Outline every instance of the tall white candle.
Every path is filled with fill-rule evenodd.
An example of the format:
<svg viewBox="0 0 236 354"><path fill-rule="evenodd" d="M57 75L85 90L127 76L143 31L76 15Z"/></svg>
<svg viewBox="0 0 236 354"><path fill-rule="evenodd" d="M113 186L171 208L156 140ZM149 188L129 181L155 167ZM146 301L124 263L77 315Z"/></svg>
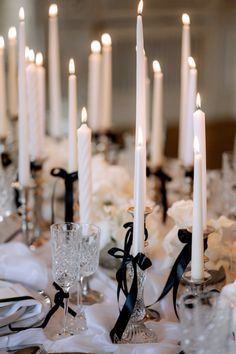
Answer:
<svg viewBox="0 0 236 354"><path fill-rule="evenodd" d="M46 110L45 98L46 94L45 79L45 69L43 66L43 56L40 52L36 54L36 59L37 81L37 92L38 98L37 96L38 107L37 107L39 123L40 145L40 154L43 158L44 154L44 144L45 138Z"/></svg>
<svg viewBox="0 0 236 354"><path fill-rule="evenodd" d="M203 228L205 229L207 225L207 193L206 188L207 190L206 181L206 144L205 123L205 114L201 109L201 101L200 96L201 95L197 94L197 109L194 113L193 117L194 129L194 136L197 136L199 143L200 154L202 155L202 202L203 224Z"/></svg>
<svg viewBox="0 0 236 354"><path fill-rule="evenodd" d="M30 48L29 55L29 63L26 69L27 94L27 102L29 122L29 132L30 154L30 158L32 162L40 158L40 154L41 150L40 143L41 136L40 129L40 123L38 113L38 94L37 75L37 71L35 63L35 56L34 51Z"/></svg>
<svg viewBox="0 0 236 354"><path fill-rule="evenodd" d="M85 223L91 223L92 207L92 177L91 172L92 174L91 167L91 129L87 125L87 113L85 107L82 110L82 120L81 118L82 123L80 127L77 131L78 143L78 164L79 168L78 172L79 178L79 195L80 217L80 222Z"/></svg>
<svg viewBox="0 0 236 354"><path fill-rule="evenodd" d="M24 13L24 9L20 7L19 16L20 21L19 26L19 55L18 78L18 98L19 120L18 124L19 134L18 138L19 144L19 159L18 163L19 175L19 181L22 186L28 186L30 179L30 174L29 151L29 140L28 123L26 89L26 75L25 52L25 30Z"/></svg>
<svg viewBox="0 0 236 354"><path fill-rule="evenodd" d="M181 72L180 103L180 110L179 133L179 144L178 155L180 160L183 161L183 155L185 148L185 139L186 135L185 131L186 123L187 100L188 80L188 74L189 70L188 63L188 58L190 55L191 48L190 43L190 19L188 14L183 14L182 17L183 28L182 29L182 40L181 63Z"/></svg>
<svg viewBox="0 0 236 354"><path fill-rule="evenodd" d="M204 242L203 238L202 205L202 156L200 153L198 138L195 135L194 142L194 175L193 198L193 215L192 238L191 266L191 276L193 280L198 281L204 279L204 247L203 242Z"/></svg>
<svg viewBox="0 0 236 354"><path fill-rule="evenodd" d="M150 80L148 70L148 60L146 54L145 56L145 71L146 81L145 94L146 100L145 104L146 120L146 140L149 141L150 139Z"/></svg>
<svg viewBox="0 0 236 354"><path fill-rule="evenodd" d="M189 56L188 60L189 68L188 93L187 91L187 107L186 118L185 143L185 147L183 150L183 155L182 157L184 166L189 167L193 166L193 152L192 148L193 136L193 114L195 110L195 105L197 90L197 71L195 62L193 58Z"/></svg>
<svg viewBox="0 0 236 354"><path fill-rule="evenodd" d="M163 162L163 147L164 143L163 134L164 134L163 127L163 74L159 63L156 59L153 63L154 78L153 83L153 89L152 112L152 128L151 137L150 156L150 160L151 166L156 167L160 167Z"/></svg>
<svg viewBox="0 0 236 354"><path fill-rule="evenodd" d="M146 201L146 117L145 104L146 96L145 92L146 88L145 59L143 40L143 32L142 19L143 1L141 0L138 6L138 10L136 34L136 86L136 117L135 158L134 181L134 224L133 247L133 253L135 256L137 252L143 252L144 248L144 212Z"/></svg>
<svg viewBox="0 0 236 354"><path fill-rule="evenodd" d="M7 121L6 102L6 93L5 72L5 52L4 48L5 48L4 38L0 35L0 138L4 140L7 136Z"/></svg>
<svg viewBox="0 0 236 354"><path fill-rule="evenodd" d="M144 252L144 207L145 209L144 202L144 188L145 178L143 172L145 168L144 159L145 155L145 149L143 143L142 131L139 127L138 140L137 144L135 148L135 168L134 191L134 222L133 241L133 245L132 250L134 257L139 252Z"/></svg>
<svg viewBox="0 0 236 354"><path fill-rule="evenodd" d="M8 108L9 116L12 117L16 117L18 113L17 86L17 49L16 44L17 46L16 35L17 37L16 28L14 27L10 27L8 33Z"/></svg>
<svg viewBox="0 0 236 354"><path fill-rule="evenodd" d="M68 139L69 149L68 166L68 170L70 173L76 171L77 171L77 139L76 135L77 123L77 79L75 73L75 67L74 60L70 58L69 65L69 77L68 81L69 95L69 113L68 111L69 116Z"/></svg>
<svg viewBox="0 0 236 354"><path fill-rule="evenodd" d="M104 132L111 128L112 114L112 42L111 37L108 33L104 33L101 38L102 46L102 77L101 82L102 86L101 99L101 128Z"/></svg>
<svg viewBox="0 0 236 354"><path fill-rule="evenodd" d="M101 112L100 105L101 80L101 45L99 41L93 41L91 44L91 53L89 56L89 61L88 66L89 64L88 79L88 108L89 124L94 132L98 131L100 127L100 116Z"/></svg>
<svg viewBox="0 0 236 354"><path fill-rule="evenodd" d="M62 112L61 105L61 90L60 67L59 39L58 28L58 8L56 4L52 4L49 8L49 45L48 49L49 53L49 96L50 118L50 132L51 136L57 138L61 136L61 116Z"/></svg>

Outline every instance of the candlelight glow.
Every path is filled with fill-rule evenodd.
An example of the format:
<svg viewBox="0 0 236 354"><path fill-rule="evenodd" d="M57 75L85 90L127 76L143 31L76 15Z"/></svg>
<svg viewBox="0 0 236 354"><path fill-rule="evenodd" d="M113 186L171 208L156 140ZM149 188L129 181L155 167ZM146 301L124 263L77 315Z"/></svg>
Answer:
<svg viewBox="0 0 236 354"><path fill-rule="evenodd" d="M72 57L69 61L69 74L73 75L74 73L75 75L75 65L74 60Z"/></svg>
<svg viewBox="0 0 236 354"><path fill-rule="evenodd" d="M30 50L28 46L26 46L25 49L25 59L28 60L29 56L29 50Z"/></svg>
<svg viewBox="0 0 236 354"><path fill-rule="evenodd" d="M182 23L185 25L189 25L190 23L190 18L188 14L186 13L185 12L182 16Z"/></svg>
<svg viewBox="0 0 236 354"><path fill-rule="evenodd" d="M142 15L143 9L143 0L140 0L139 4L138 5L138 15Z"/></svg>
<svg viewBox="0 0 236 354"><path fill-rule="evenodd" d="M197 109L201 109L201 98L199 93L197 93L196 100L196 107Z"/></svg>
<svg viewBox="0 0 236 354"><path fill-rule="evenodd" d="M111 46L112 42L110 34L106 33L104 33L103 35L102 33L101 40L103 45L106 46Z"/></svg>
<svg viewBox="0 0 236 354"><path fill-rule="evenodd" d="M5 45L4 39L3 36L0 36L0 49L3 49Z"/></svg>
<svg viewBox="0 0 236 354"><path fill-rule="evenodd" d="M54 17L57 16L58 12L58 8L56 4L51 4L49 8L49 15L50 17Z"/></svg>
<svg viewBox="0 0 236 354"><path fill-rule="evenodd" d="M29 62L33 63L35 59L35 54L33 49L30 49L29 52L28 56Z"/></svg>
<svg viewBox="0 0 236 354"><path fill-rule="evenodd" d="M193 149L194 147L194 151L197 155L197 152L199 155L200 151L200 148L199 141L197 136L195 136L194 138Z"/></svg>
<svg viewBox="0 0 236 354"><path fill-rule="evenodd" d="M142 130L140 127L138 130L138 146L142 146L143 144L143 135Z"/></svg>
<svg viewBox="0 0 236 354"><path fill-rule="evenodd" d="M83 107L81 113L81 122L83 123L87 123L87 111L85 107Z"/></svg>
<svg viewBox="0 0 236 354"><path fill-rule="evenodd" d="M196 68L196 64L193 58L194 57L188 57L188 64L190 68Z"/></svg>
<svg viewBox="0 0 236 354"><path fill-rule="evenodd" d="M99 41L95 40L91 42L91 49L92 53L100 53L101 51L101 45Z"/></svg>
<svg viewBox="0 0 236 354"><path fill-rule="evenodd" d="M41 52L38 52L36 55L36 65L41 66L43 65L43 56Z"/></svg>
<svg viewBox="0 0 236 354"><path fill-rule="evenodd" d="M17 36L16 29L15 27L10 27L8 33L8 39L11 40L16 39L16 34Z"/></svg>
<svg viewBox="0 0 236 354"><path fill-rule="evenodd" d="M19 11L19 17L20 21L24 21L25 18L24 9L22 6Z"/></svg>
<svg viewBox="0 0 236 354"><path fill-rule="evenodd" d="M155 60L153 62L153 71L156 72L161 72L161 69L159 61Z"/></svg>

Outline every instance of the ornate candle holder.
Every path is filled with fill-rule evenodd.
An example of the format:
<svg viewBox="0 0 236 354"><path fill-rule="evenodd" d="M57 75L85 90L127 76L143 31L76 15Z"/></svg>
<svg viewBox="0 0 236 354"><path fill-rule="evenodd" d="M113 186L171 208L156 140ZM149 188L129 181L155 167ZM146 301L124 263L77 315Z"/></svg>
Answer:
<svg viewBox="0 0 236 354"><path fill-rule="evenodd" d="M144 302L144 298L143 294L144 290L144 285L146 277L146 271L144 271L137 266L137 297L134 308L133 312L123 334L120 340L117 340L117 343L122 344L133 343L131 344L153 343L157 342L157 338L155 333L151 330L145 326L144 321L145 323L146 310ZM131 284L133 280L134 276L134 269L132 265L129 265L127 271L127 278L129 283Z"/></svg>
<svg viewBox="0 0 236 354"><path fill-rule="evenodd" d="M127 229L124 244L124 250L114 247L107 252L114 257L123 259L120 267L117 272L116 276L118 283L117 293L119 302L119 294L121 289L125 297L125 302L123 305L118 318L114 327L110 333L111 339L113 343L119 343L123 344L128 343L136 344L157 342L156 334L150 329L145 326L146 308L144 302L144 284L146 277L146 269L151 266L151 262L143 253L139 252L136 256L132 256L130 253L133 241L133 223L128 223L123 226ZM150 207L145 209L145 218L151 211ZM146 241L148 236L146 227L144 227L144 237ZM134 208L130 207L128 211L132 216L134 212Z"/></svg>
<svg viewBox="0 0 236 354"><path fill-rule="evenodd" d="M13 188L17 190L19 194L19 198L20 206L18 209L20 213L21 219L21 229L23 237L23 242L28 246L30 246L32 241L32 233L31 235L32 226L31 228L32 222L32 217L31 215L32 211L29 205L30 194L35 187L34 183L32 181L29 186L22 186L19 181L12 183Z"/></svg>
<svg viewBox="0 0 236 354"><path fill-rule="evenodd" d="M160 320L160 316L159 312L153 309L146 307L144 321L148 321L153 320L151 321L159 322ZM146 230L146 220L147 218L152 212L153 211L151 207L146 207L144 213L144 226ZM133 218L134 216L134 207L129 207L127 211L128 211L128 213L132 215ZM145 247L149 246L148 245L148 241L145 241Z"/></svg>

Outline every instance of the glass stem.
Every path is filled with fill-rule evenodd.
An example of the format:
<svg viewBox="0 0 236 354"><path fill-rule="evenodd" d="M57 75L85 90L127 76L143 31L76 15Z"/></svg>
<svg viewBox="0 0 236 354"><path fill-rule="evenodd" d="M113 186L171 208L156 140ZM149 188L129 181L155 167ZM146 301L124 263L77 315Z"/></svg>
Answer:
<svg viewBox="0 0 236 354"><path fill-rule="evenodd" d="M68 302L69 298L65 298L64 301L64 324L63 333L65 336L67 329L67 322L68 306Z"/></svg>
<svg viewBox="0 0 236 354"><path fill-rule="evenodd" d="M77 293L77 302L79 309L80 313L82 311L83 307L83 299L82 295L83 289L83 281L84 277L82 276L81 275L78 282Z"/></svg>

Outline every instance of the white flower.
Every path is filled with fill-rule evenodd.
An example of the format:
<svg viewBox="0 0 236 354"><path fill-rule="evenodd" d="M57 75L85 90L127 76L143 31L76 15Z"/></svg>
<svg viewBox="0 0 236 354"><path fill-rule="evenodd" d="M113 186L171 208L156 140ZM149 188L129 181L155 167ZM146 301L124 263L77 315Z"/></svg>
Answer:
<svg viewBox="0 0 236 354"><path fill-rule="evenodd" d="M193 201L191 200L183 200L173 203L173 205L168 210L168 214L174 221L176 225L180 228L187 228L191 226L192 226L192 221L193 205Z"/></svg>

